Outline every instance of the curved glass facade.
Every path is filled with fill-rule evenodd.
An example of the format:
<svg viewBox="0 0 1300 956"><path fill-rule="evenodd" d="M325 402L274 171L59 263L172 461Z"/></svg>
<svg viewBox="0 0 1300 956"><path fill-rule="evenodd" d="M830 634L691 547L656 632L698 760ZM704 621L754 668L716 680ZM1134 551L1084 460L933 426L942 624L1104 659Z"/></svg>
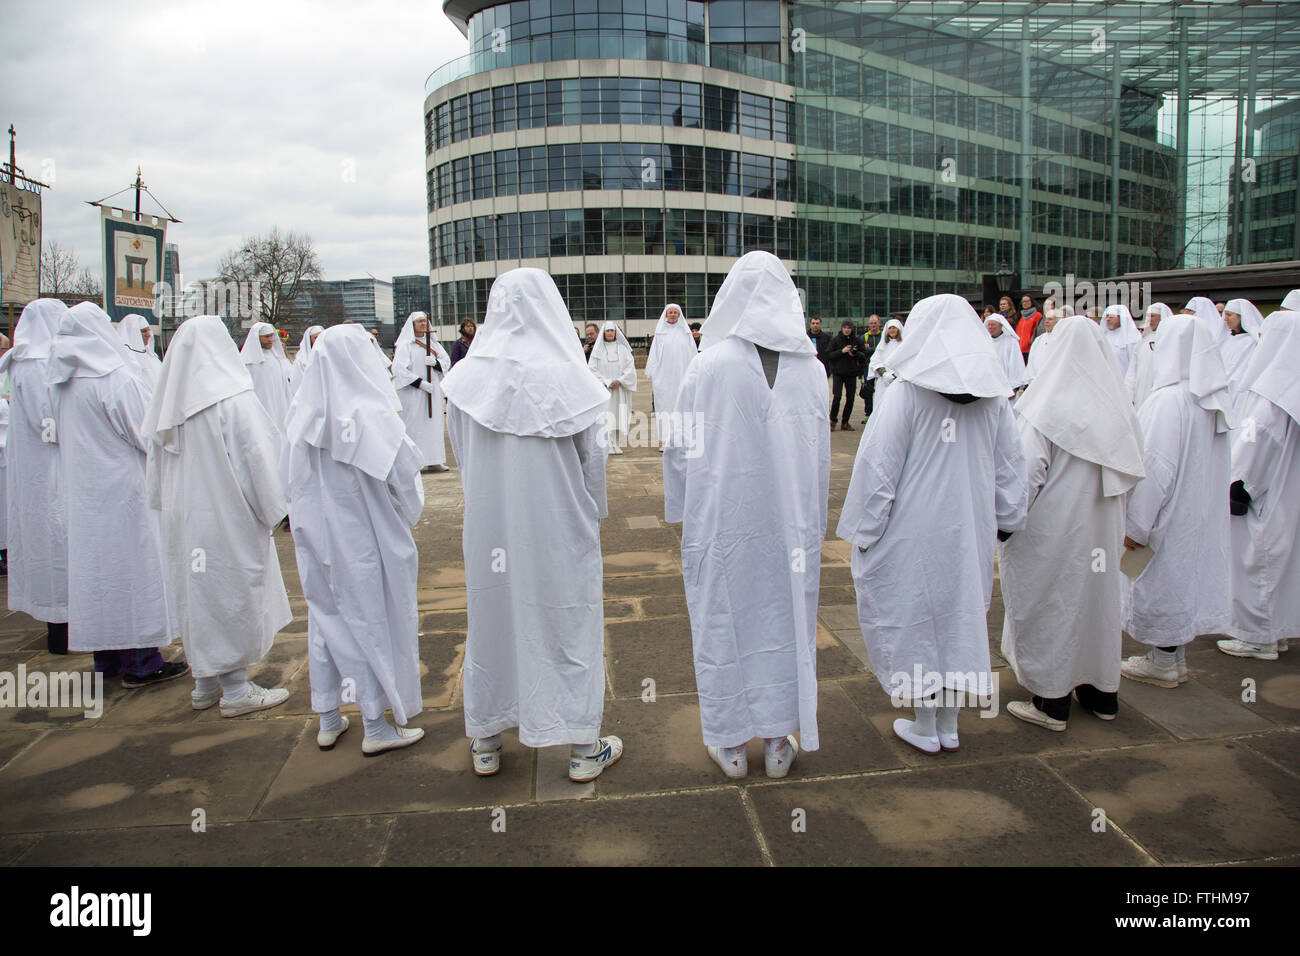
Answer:
<svg viewBox="0 0 1300 956"><path fill-rule="evenodd" d="M1176 17L1172 6L1124 2L1078 11L1069 4L802 2L783 0L523 0L474 8L467 18L471 54L447 68L426 100L425 130L431 278L440 323L453 326L457 314L482 315L480 284L524 259L570 278L582 295L573 315L623 319L630 335L644 334L661 309L654 275L678 275L711 294L736 255L758 247L786 259L813 313L828 321L905 310L918 298L944 290L977 298L988 275L1009 268L1027 291L1070 275L1093 280L1185 262L1202 240L1189 210L1206 203L1206 186L1190 196L1186 178L1196 148L1170 134L1172 61L1202 72L1195 83L1227 83L1215 45L1229 36L1200 3ZM1242 190L1243 230L1263 255L1296 239L1294 165L1284 148L1294 122L1287 113L1270 126L1264 182ZM1284 37L1285 6L1274 4L1272 34L1256 9L1240 12L1242 35Z"/></svg>

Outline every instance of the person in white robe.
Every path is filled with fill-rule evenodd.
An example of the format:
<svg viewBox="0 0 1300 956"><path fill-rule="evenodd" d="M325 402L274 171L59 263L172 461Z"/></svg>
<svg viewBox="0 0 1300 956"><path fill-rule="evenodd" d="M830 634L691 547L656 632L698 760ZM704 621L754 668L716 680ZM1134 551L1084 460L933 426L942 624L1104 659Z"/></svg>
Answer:
<svg viewBox="0 0 1300 956"><path fill-rule="evenodd" d="M279 334L271 324L259 321L251 327L241 349L241 357L251 376L255 393L266 409L276 427L283 432L290 401L290 366Z"/></svg>
<svg viewBox="0 0 1300 956"><path fill-rule="evenodd" d="M68 621L68 650L94 653L96 670L108 676L122 674L124 688L148 686L179 677L189 670L184 661L164 662L158 649L180 635L158 514L148 507L146 496L146 440L142 428L149 399L143 382L127 367L122 344L104 311L92 303L80 303L62 315L47 364L62 488L66 489Z"/></svg>
<svg viewBox="0 0 1300 956"><path fill-rule="evenodd" d="M9 610L22 612L47 624L47 649L54 654L67 654L67 563L68 551L65 492L62 484L47 368L54 336L67 305L55 299L38 299L25 306L15 329L13 347L0 358L0 374L8 376L11 418L6 440L6 540L8 565L7 598Z"/></svg>
<svg viewBox="0 0 1300 956"><path fill-rule="evenodd" d="M1122 379L1126 377L1134 352L1141 341L1142 336L1127 306L1119 303L1107 307L1103 314L1101 326L1105 340L1114 355Z"/></svg>
<svg viewBox="0 0 1300 956"><path fill-rule="evenodd" d="M401 400L403 420L409 436L422 451L424 469L434 472L447 472L442 381L453 365L441 343L431 335L427 313L414 311L408 318L395 344L392 366L392 380Z"/></svg>
<svg viewBox="0 0 1300 956"><path fill-rule="evenodd" d="M1296 312L1300 312L1300 288L1289 291L1283 299L1281 305L1280 310Z"/></svg>
<svg viewBox="0 0 1300 956"><path fill-rule="evenodd" d="M7 539L8 535L7 526L8 519L7 498L7 445L10 416L10 404L6 397L0 396L0 576L7 576Z"/></svg>
<svg viewBox="0 0 1300 956"><path fill-rule="evenodd" d="M1135 582L1125 582L1126 598L1125 630L1138 641L1153 648L1145 655L1130 657L1121 664L1123 677L1171 689L1187 681L1186 647L1198 634L1221 633L1228 623L1230 607L1229 578L1229 430L1236 422L1220 345L1227 329L1211 302L1208 314L1178 315L1162 320L1153 353L1152 391L1137 411L1143 438L1145 478L1128 497L1125 548L1150 547L1155 554Z"/></svg>
<svg viewBox="0 0 1300 956"><path fill-rule="evenodd" d="M830 458L826 374L804 329L804 314L798 292L786 268L770 253L755 250L741 257L724 280L702 329L701 353L688 370L674 412L675 433L664 456L665 521L682 524L682 567L691 626L703 741L709 755L729 779L746 777L748 741L762 737L766 775L784 778L800 750L818 750L816 649L821 547L826 528Z"/></svg>
<svg viewBox="0 0 1300 956"><path fill-rule="evenodd" d="M246 671L262 660L271 648L276 633L293 620L271 533L287 514L280 469L282 438L259 400L224 322L217 316L197 316L184 321L174 335L142 427L149 444L146 475L149 506L161 514L164 541L186 657L197 683L191 697L194 710L205 710L219 703L222 717L235 717L281 705L290 695L284 688L264 688L249 680Z"/></svg>
<svg viewBox="0 0 1300 956"><path fill-rule="evenodd" d="M666 306L657 323L645 370L652 383L653 402L657 426L662 424L661 417L671 414L686 370L699 351L680 306L671 303ZM661 452L665 439L665 429L658 427Z"/></svg>
<svg viewBox="0 0 1300 956"><path fill-rule="evenodd" d="M605 451L601 446L608 392L585 368L568 310L549 274L535 268L508 270L493 282L485 320L468 352L445 378L449 435L460 470L465 501L463 542L469 627L463 669L465 729L474 773L485 777L499 772L503 732L517 727L520 742L527 747L570 746L569 778L577 783L593 779L621 757L624 743L615 735L601 736L605 690L603 605L600 519L606 516Z"/></svg>
<svg viewBox="0 0 1300 956"><path fill-rule="evenodd" d="M1042 367L1046 356L1051 347L1051 334L1060 320L1072 314L1067 307L1063 309L1050 308L1045 312L1041 324L1041 331L1037 331L1032 341L1025 367L1025 378L1027 384L1032 382Z"/></svg>
<svg viewBox="0 0 1300 956"><path fill-rule="evenodd" d="M1054 341L1033 383L1014 406L1027 465L1028 505L1026 525L999 545L999 567L1005 610L1001 652L1033 699L1008 703L1008 712L1019 719L1057 732L1066 730L1073 691L1083 708L1106 720L1118 713L1123 588L1120 561L1123 554L1125 496L1144 476L1141 437L1134 408L1099 327L1081 315L1062 319L1051 333Z"/></svg>
<svg viewBox="0 0 1300 956"><path fill-rule="evenodd" d="M984 324L990 337L1004 374L1013 391L1020 389L1027 382L1024 357L1020 349L1019 339L1013 327L1006 317L999 313L993 313Z"/></svg>
<svg viewBox="0 0 1300 956"><path fill-rule="evenodd" d="M1012 389L990 335L981 329L972 307L963 297L946 293L921 300L909 314L907 338L892 362L897 381L890 387L890 400L873 416L861 440L837 530L838 537L849 542L860 622L873 673L898 706L912 702L916 720L896 719L892 730L905 742L928 754L959 748L958 717L962 700L993 693L986 611L991 601L996 532L1016 532L1024 526L1027 504L1026 465L1010 401ZM1016 337L1005 332L1020 362Z"/></svg>
<svg viewBox="0 0 1300 956"><path fill-rule="evenodd" d="M328 327L317 341L287 421L284 466L297 565L308 612L308 647L312 708L320 717L317 745L330 751L350 725L340 706L355 699L364 724L363 755L371 756L417 743L425 731L405 725L422 711L418 638L417 582L419 555L411 531L423 511L422 452L406 434L389 370L366 329L354 323ZM387 721L384 710L391 710L396 726Z"/></svg>
<svg viewBox="0 0 1300 956"><path fill-rule="evenodd" d="M623 454L622 445L627 439L631 413L631 393L637 390L637 377L632 349L621 329L613 322L606 322L599 339L593 347L587 364L601 384L609 390L605 441L609 454Z"/></svg>
<svg viewBox="0 0 1300 956"><path fill-rule="evenodd" d="M1243 390L1243 382L1247 368L1257 348L1264 322L1262 314L1249 300L1238 298L1228 301L1222 316L1229 334L1223 338L1223 355L1225 368L1234 400Z"/></svg>
<svg viewBox="0 0 1300 956"><path fill-rule="evenodd" d="M1217 642L1218 649L1229 655L1271 661L1288 648L1290 638L1300 637L1300 550L1295 542L1300 525L1300 312L1285 310L1272 313L1264 325L1261 340L1243 377L1243 389L1233 405L1241 424L1232 432L1230 506L1231 549L1230 568L1231 619L1225 633L1233 636Z"/></svg>
<svg viewBox="0 0 1300 956"><path fill-rule="evenodd" d="M312 325L305 330L300 342L299 347L291 365L289 385L291 400L296 393L300 385L310 358L311 349L319 335L324 331L324 327L320 325Z"/></svg>
<svg viewBox="0 0 1300 956"><path fill-rule="evenodd" d="M1145 314L1145 326L1140 341L1134 350L1125 379L1126 387L1135 408L1139 408L1151 390L1152 382L1154 346L1159 323L1173 314L1169 306L1162 302L1153 302L1148 307Z"/></svg>
<svg viewBox="0 0 1300 956"><path fill-rule="evenodd" d="M151 395L161 372L162 364L157 352L157 342L149 322L142 316L133 313L125 316L117 323L116 329L128 352L128 364L140 377Z"/></svg>
<svg viewBox="0 0 1300 956"><path fill-rule="evenodd" d="M888 361L901 345L904 331L903 323L896 319L890 319L885 325L880 339L868 367L867 377L875 381L874 392L874 401L879 402L894 379L893 373L889 370Z"/></svg>

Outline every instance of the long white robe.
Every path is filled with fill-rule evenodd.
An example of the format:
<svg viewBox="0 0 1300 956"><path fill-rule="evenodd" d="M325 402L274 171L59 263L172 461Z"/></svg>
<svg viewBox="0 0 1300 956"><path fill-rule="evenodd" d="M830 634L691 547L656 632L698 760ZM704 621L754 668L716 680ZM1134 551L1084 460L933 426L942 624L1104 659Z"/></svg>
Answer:
<svg viewBox="0 0 1300 956"><path fill-rule="evenodd" d="M146 440L141 430L148 402L145 387L125 363L101 376L72 378L53 387L61 483L67 492L69 649L76 652L167 646L180 633L165 560L159 514L146 504Z"/></svg>
<svg viewBox="0 0 1300 956"><path fill-rule="evenodd" d="M0 549L7 549L8 527L7 484L7 446L10 416L10 406L7 399L0 398Z"/></svg>
<svg viewBox="0 0 1300 956"><path fill-rule="evenodd" d="M1125 383L1134 406L1140 408L1152 389L1154 368L1153 353L1156 331L1149 331L1144 334L1141 340L1134 349L1125 378Z"/></svg>
<svg viewBox="0 0 1300 956"><path fill-rule="evenodd" d="M1229 435L1216 430L1216 413L1198 405L1185 381L1155 389L1137 412L1144 440L1145 479L1135 487L1128 502L1126 534L1136 542L1148 545L1156 552L1137 582L1125 582L1126 600L1125 630L1137 641L1161 647L1184 645L1199 635L1222 632L1229 618Z"/></svg>
<svg viewBox="0 0 1300 956"><path fill-rule="evenodd" d="M1025 379L1027 383L1032 382L1041 368L1046 355L1051 347L1051 332L1045 332L1032 340L1025 367Z"/></svg>
<svg viewBox="0 0 1300 956"><path fill-rule="evenodd" d="M667 445L664 458L665 520L682 523L682 566L691 623L704 744L730 748L756 737L775 738L798 732L803 750L818 750L816 648L821 546L826 531L829 464L828 400L824 368L812 352L780 352L775 384L770 388L754 343L733 335L700 353L686 373L675 410L686 424L681 441Z"/></svg>
<svg viewBox="0 0 1300 956"><path fill-rule="evenodd" d="M1231 550L1230 577L1231 621L1225 632L1244 641L1265 645L1300 636L1300 548L1296 547L1300 515L1300 426L1287 412L1254 391L1244 391L1235 405L1246 425L1233 432L1231 460L1231 481L1242 481L1252 499L1246 515L1230 518Z"/></svg>
<svg viewBox="0 0 1300 956"><path fill-rule="evenodd" d="M666 317L661 317L652 342L645 370L652 383L654 409L657 417L672 412L688 366L699 352L683 312L674 324L668 324Z"/></svg>
<svg viewBox="0 0 1300 956"><path fill-rule="evenodd" d="M66 504L50 390L46 382L49 349L59 317L68 309L57 300L38 300L26 307L15 333L15 348L5 356L9 380L11 413L6 445L7 529L8 566L7 595L9 609L23 612L40 621L58 623L67 622L68 601Z"/></svg>
<svg viewBox="0 0 1300 956"><path fill-rule="evenodd" d="M293 620L272 534L287 512L280 470L282 438L252 390L230 396L192 415L175 429L175 438L167 447L151 443L147 475L150 506L161 512L164 539L187 660L195 677L213 677L256 664L270 651L276 633Z"/></svg>
<svg viewBox="0 0 1300 956"><path fill-rule="evenodd" d="M1237 334L1230 334L1225 337L1222 346L1223 359L1234 401L1241 396L1243 378L1258 345L1258 341L1255 335L1249 332L1241 332Z"/></svg>
<svg viewBox="0 0 1300 956"><path fill-rule="evenodd" d="M1004 317L993 316L1002 320L1003 330L996 338L990 336L1006 377L1013 389L1023 386L1027 382L1024 357L1020 350L1019 340L1016 334Z"/></svg>
<svg viewBox="0 0 1300 956"><path fill-rule="evenodd" d="M521 744L531 747L591 743L599 736L604 704L602 564L599 525L606 513L604 427L599 421L572 435L557 437L523 436L488 429L453 404L448 409L448 430L465 493L463 544L470 627L465 651L463 681L466 736L489 737L518 726Z"/></svg>
<svg viewBox="0 0 1300 956"><path fill-rule="evenodd" d="M618 334L614 343L605 342L603 330L590 355L588 365L598 380L610 390L608 412L610 419L608 430L611 434L608 440L610 448L621 444L627 439L631 410L631 393L637 389L637 378L634 358L626 339L613 323L607 323L605 328L614 328ZM616 381L620 387L612 387Z"/></svg>
<svg viewBox="0 0 1300 956"><path fill-rule="evenodd" d="M255 394L278 429L283 431L287 415L290 398L288 380L284 365L277 357L271 357L265 361L247 366L253 382Z"/></svg>
<svg viewBox="0 0 1300 956"><path fill-rule="evenodd" d="M901 335L903 330L902 323L891 318L882 331L882 336L872 356L868 369L868 377L876 380L872 402L879 402L894 379L892 372L888 371L887 364L891 354L901 346L901 339L889 338L889 326L898 326Z"/></svg>
<svg viewBox="0 0 1300 956"><path fill-rule="evenodd" d="M441 387L442 376L450 369L450 359L428 354L422 346L414 343L404 343L398 345L408 353L403 358L416 373L420 382L426 381L426 369L431 369L431 395L422 390L416 382L397 388L402 407L402 417L408 435L421 451L425 467L446 464L445 424L444 399Z"/></svg>
<svg viewBox="0 0 1300 956"><path fill-rule="evenodd" d="M872 415L860 443L836 534L854 545L850 563L856 587L860 621L873 670L885 690L894 691L905 682L914 688L916 673L956 691L988 688L991 677L986 614L991 601L996 530L1016 528L1024 519L1026 504L1025 462L1010 403L994 396L962 405L902 379L890 387L890 399Z"/></svg>

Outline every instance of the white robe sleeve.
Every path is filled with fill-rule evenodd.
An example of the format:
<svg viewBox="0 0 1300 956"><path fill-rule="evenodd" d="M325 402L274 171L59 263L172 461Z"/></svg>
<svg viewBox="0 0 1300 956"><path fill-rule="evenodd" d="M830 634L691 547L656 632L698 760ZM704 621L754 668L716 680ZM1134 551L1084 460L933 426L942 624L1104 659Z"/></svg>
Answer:
<svg viewBox="0 0 1300 956"><path fill-rule="evenodd" d="M1251 392L1247 392L1241 407L1242 427L1233 430L1230 482L1242 481L1246 491L1251 497L1251 508L1259 512L1259 502L1270 490L1268 482L1275 473L1276 462L1284 455L1289 417L1279 413L1268 400Z"/></svg>
<svg viewBox="0 0 1300 956"><path fill-rule="evenodd" d="M687 455L690 450L688 439L699 441L701 436L693 433L688 435L684 423L693 421L700 364L692 362L688 367L678 394L669 425L673 432L665 444L663 458L665 517L666 523L681 523L683 519L687 465Z"/></svg>
<svg viewBox="0 0 1300 956"><path fill-rule="evenodd" d="M637 391L637 379L634 358L630 350L626 349L620 349L620 364L618 380L621 386L629 391Z"/></svg>
<svg viewBox="0 0 1300 956"><path fill-rule="evenodd" d="M1022 446L1026 460L1027 482L1027 511L1033 504L1046 481L1047 475L1051 460L1051 443L1043 434L1025 419L1020 419L1019 423Z"/></svg>
<svg viewBox="0 0 1300 956"><path fill-rule="evenodd" d="M845 503L837 530L837 536L864 550L874 545L883 535L889 523L898 483L904 467L911 442L912 391L909 389L880 404L872 415L860 443Z"/></svg>
<svg viewBox="0 0 1300 956"><path fill-rule="evenodd" d="M1012 532L1023 529L1026 521L1028 496L1025 455L1010 403L998 398L999 417L995 443L995 480L996 484L995 503L997 529Z"/></svg>
<svg viewBox="0 0 1300 956"><path fill-rule="evenodd" d="M264 527L271 530L282 521L288 512L283 483L278 470L281 457L282 437L259 401L247 402L245 393L221 402L219 407L222 438L234 475L248 507Z"/></svg>
<svg viewBox="0 0 1300 956"><path fill-rule="evenodd" d="M402 519L409 527L414 527L423 512L425 497L421 474L424 458L417 445L408 437L404 437L388 476L386 484L392 502Z"/></svg>
<svg viewBox="0 0 1300 956"><path fill-rule="evenodd" d="M128 374L119 377L111 397L109 406L106 410L107 416L115 432L124 440L142 453L147 454L149 444L146 440L141 429L149 403L149 397L143 384L134 375Z"/></svg>
<svg viewBox="0 0 1300 956"><path fill-rule="evenodd" d="M645 369L647 377L653 380L657 374L662 352L661 341L657 335L652 341Z"/></svg>
<svg viewBox="0 0 1300 956"><path fill-rule="evenodd" d="M1142 416L1139 420L1145 441L1143 460L1146 477L1135 486L1129 497L1126 519L1126 535L1140 545L1149 545L1149 537L1162 511L1171 499L1176 482L1180 435L1177 421L1162 423L1152 422L1152 416ZM1227 509L1227 489L1223 489L1224 500L1223 505Z"/></svg>
<svg viewBox="0 0 1300 956"><path fill-rule="evenodd" d="M146 502L148 507L156 511L162 511L161 476L161 461L160 456L167 453L157 445L151 442L147 451L146 468Z"/></svg>
<svg viewBox="0 0 1300 956"><path fill-rule="evenodd" d="M601 519L608 517L605 467L607 456L604 447L600 442L601 422L599 421L573 436L582 470L585 488L597 505L597 516Z"/></svg>

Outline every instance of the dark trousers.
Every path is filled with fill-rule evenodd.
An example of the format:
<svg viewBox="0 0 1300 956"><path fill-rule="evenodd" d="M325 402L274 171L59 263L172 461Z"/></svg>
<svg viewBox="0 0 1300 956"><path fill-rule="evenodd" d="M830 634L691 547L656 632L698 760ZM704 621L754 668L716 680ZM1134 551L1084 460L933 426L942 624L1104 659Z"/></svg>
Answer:
<svg viewBox="0 0 1300 956"><path fill-rule="evenodd" d="M874 409L874 395L876 384L876 379L868 377L864 379L861 389L861 394L864 404L864 418L869 418Z"/></svg>
<svg viewBox="0 0 1300 956"><path fill-rule="evenodd" d="M1085 684L1076 688L1080 703L1087 709L1100 714L1116 714L1118 710L1118 692L1103 692L1091 685ZM1036 707L1053 719L1065 721L1069 718L1071 706L1071 696L1049 699L1034 695L1033 702Z"/></svg>
<svg viewBox="0 0 1300 956"><path fill-rule="evenodd" d="M849 423L853 409L857 376L853 374L844 375L836 373L832 375L833 383L833 398L830 413L830 420L833 424L838 418L841 400L841 391L843 391L845 398L844 412L841 421L845 424Z"/></svg>
<svg viewBox="0 0 1300 956"><path fill-rule="evenodd" d="M64 655L68 654L68 624L64 623L47 623L47 649L51 654Z"/></svg>
<svg viewBox="0 0 1300 956"><path fill-rule="evenodd" d="M161 655L156 647L132 649L99 651L94 651L94 667L96 672L103 673L106 678L120 674L135 676L144 676L162 667L164 662Z"/></svg>

